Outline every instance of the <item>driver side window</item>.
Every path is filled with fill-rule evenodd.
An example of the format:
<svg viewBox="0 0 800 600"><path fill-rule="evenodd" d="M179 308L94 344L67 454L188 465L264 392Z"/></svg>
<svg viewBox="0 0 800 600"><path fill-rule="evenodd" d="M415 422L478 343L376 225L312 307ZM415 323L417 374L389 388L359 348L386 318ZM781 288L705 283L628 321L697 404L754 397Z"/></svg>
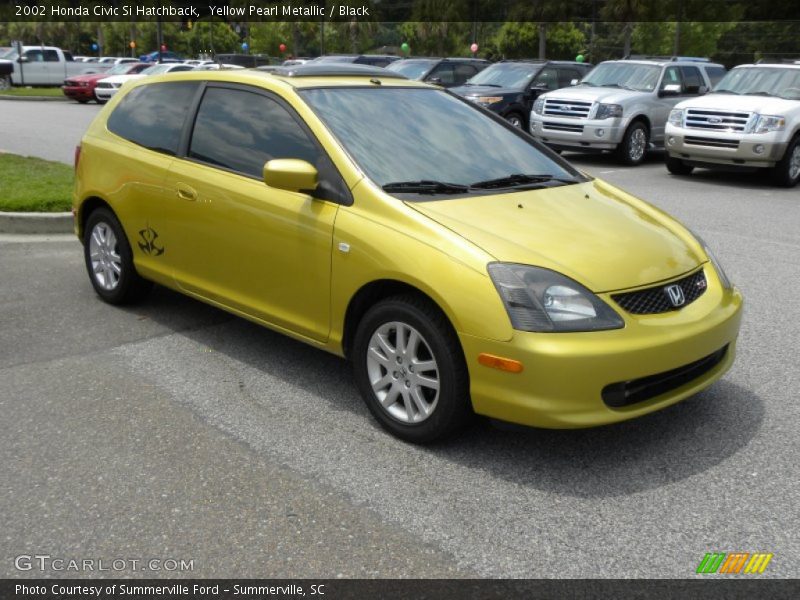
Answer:
<svg viewBox="0 0 800 600"><path fill-rule="evenodd" d="M665 70L659 90L662 91L669 85L679 85L683 93L683 81L678 67L671 66L665 69Z"/></svg>
<svg viewBox="0 0 800 600"><path fill-rule="evenodd" d="M558 78L558 71L554 68L548 67L541 70L540 72L534 80L532 88L551 90L559 89Z"/></svg>

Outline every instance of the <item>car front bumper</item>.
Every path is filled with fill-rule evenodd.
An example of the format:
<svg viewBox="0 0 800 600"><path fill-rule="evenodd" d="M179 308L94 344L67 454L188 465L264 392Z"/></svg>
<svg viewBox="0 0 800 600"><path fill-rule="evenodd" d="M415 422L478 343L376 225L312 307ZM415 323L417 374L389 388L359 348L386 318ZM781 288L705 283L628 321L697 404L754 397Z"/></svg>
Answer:
<svg viewBox="0 0 800 600"><path fill-rule="evenodd" d="M697 393L721 377L733 364L741 317L742 297L737 290L724 290L711 266L707 263L704 267L709 284L707 291L698 299L680 310L654 315L630 315L617 306L608 294L599 294L610 306L615 307L625 321L624 329L578 333L530 333L517 331L510 342L494 341L460 334L470 373L472 403L476 413L501 420L525 425L550 428L583 428L626 420L659 410ZM622 406L609 406L609 391L626 382L632 387L650 385L650 397ZM511 373L480 365L476 359L481 352L520 361L524 367L522 373ZM671 372L673 377L659 387L653 384L656 375L668 376ZM704 359L710 359L697 368L691 367Z"/></svg>
<svg viewBox="0 0 800 600"><path fill-rule="evenodd" d="M621 141L628 124L625 120L618 118L601 120L569 118L545 116L532 113L530 131L533 136L548 145L563 148L591 150L614 150Z"/></svg>
<svg viewBox="0 0 800 600"><path fill-rule="evenodd" d="M786 132L774 132L763 134L753 134L731 133L682 128L669 124L665 133L665 147L670 157L682 159L688 163L704 166L726 165L733 167L772 167L783 157L788 143L778 137Z"/></svg>
<svg viewBox="0 0 800 600"><path fill-rule="evenodd" d="M62 90L65 95L66 96L72 99L79 100L94 100L94 88L73 86L62 86Z"/></svg>
<svg viewBox="0 0 800 600"><path fill-rule="evenodd" d="M101 88L97 87L94 91L97 99L104 100L108 100L116 94L119 88Z"/></svg>

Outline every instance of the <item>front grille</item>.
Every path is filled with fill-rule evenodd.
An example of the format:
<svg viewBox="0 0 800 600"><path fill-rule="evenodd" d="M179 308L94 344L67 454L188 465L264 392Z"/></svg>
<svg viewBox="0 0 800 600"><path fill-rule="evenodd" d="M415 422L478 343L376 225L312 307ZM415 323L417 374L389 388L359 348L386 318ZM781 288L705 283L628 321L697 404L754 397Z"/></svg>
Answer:
<svg viewBox="0 0 800 600"><path fill-rule="evenodd" d="M583 133L584 125L565 124L549 122L545 121L543 124L543 129L549 130L560 131L564 131L578 133Z"/></svg>
<svg viewBox="0 0 800 600"><path fill-rule="evenodd" d="M111 83L103 82L102 81L98 83L96 87L98 88L109 89L114 87Z"/></svg>
<svg viewBox="0 0 800 600"><path fill-rule="evenodd" d="M682 279L641 290L626 293L612 294L613 300L629 313L640 315L664 313L682 308L699 298L707 289L707 280L702 269ZM674 285L680 286L684 300L682 304L675 305L669 295L667 288Z"/></svg>
<svg viewBox="0 0 800 600"><path fill-rule="evenodd" d="M602 399L607 406L614 408L620 408L648 400L676 389L700 377L714 368L724 359L728 350L728 344L717 351L701 359L678 368L642 378L611 384L604 387L602 391Z"/></svg>
<svg viewBox="0 0 800 600"><path fill-rule="evenodd" d="M720 131L741 132L745 130L751 117L751 113L734 111L726 111L688 108L686 111L684 125L688 128L694 128Z"/></svg>
<svg viewBox="0 0 800 600"><path fill-rule="evenodd" d="M695 145L711 147L737 149L739 146L739 141L735 140L727 140L710 138L691 136L686 136L684 139L685 144L690 145Z"/></svg>
<svg viewBox="0 0 800 600"><path fill-rule="evenodd" d="M552 99L546 99L544 104L543 113L546 116L581 118L587 118L592 108L592 103L583 101L575 101Z"/></svg>

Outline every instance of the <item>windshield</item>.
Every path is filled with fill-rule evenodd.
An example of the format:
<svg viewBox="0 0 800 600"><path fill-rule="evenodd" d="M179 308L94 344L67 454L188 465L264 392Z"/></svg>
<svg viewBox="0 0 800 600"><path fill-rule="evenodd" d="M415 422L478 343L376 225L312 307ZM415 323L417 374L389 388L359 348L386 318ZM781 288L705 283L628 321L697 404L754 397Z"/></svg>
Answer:
<svg viewBox="0 0 800 600"><path fill-rule="evenodd" d="M153 75L163 73L169 71L172 64L157 64L142 71L141 74L146 75Z"/></svg>
<svg viewBox="0 0 800 600"><path fill-rule="evenodd" d="M661 70L661 66L621 62L610 62L600 64L581 80L580 85L607 87L617 87L639 91L651 91L656 88Z"/></svg>
<svg viewBox="0 0 800 600"><path fill-rule="evenodd" d="M467 85L486 85L496 87L519 89L525 88L541 68L542 64L520 63L498 63L490 66L474 76L467 83Z"/></svg>
<svg viewBox="0 0 800 600"><path fill-rule="evenodd" d="M436 61L428 60L399 60L387 66L386 69L391 71L400 73L410 79L417 80L421 78L429 71Z"/></svg>
<svg viewBox="0 0 800 600"><path fill-rule="evenodd" d="M800 101L800 69L796 68L762 67L746 67L732 69L719 83L714 89L714 93L733 93L747 95L758 95L773 96Z"/></svg>
<svg viewBox="0 0 800 600"><path fill-rule="evenodd" d="M523 135L508 128L468 103L439 89L381 88L332 88L308 89L301 92L306 101L340 141L359 166L373 182L382 187L390 183L407 182L422 182L426 184L445 183L449 186L466 186L522 174L534 174L575 182L581 180L579 174L561 161L557 162L543 153Z"/></svg>
<svg viewBox="0 0 800 600"><path fill-rule="evenodd" d="M12 48L0 48L0 59L5 60L11 60L16 59L17 55L16 51Z"/></svg>

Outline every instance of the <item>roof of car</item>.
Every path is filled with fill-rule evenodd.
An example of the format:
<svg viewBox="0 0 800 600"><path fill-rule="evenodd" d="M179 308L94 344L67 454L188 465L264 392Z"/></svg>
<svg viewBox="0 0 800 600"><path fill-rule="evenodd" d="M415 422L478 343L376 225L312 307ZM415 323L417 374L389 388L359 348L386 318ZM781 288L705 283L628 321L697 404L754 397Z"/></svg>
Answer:
<svg viewBox="0 0 800 600"><path fill-rule="evenodd" d="M766 63L762 62L753 64L746 64L738 65L733 68L753 68L758 67L775 68L779 68L800 69L800 61L793 63Z"/></svg>
<svg viewBox="0 0 800 600"><path fill-rule="evenodd" d="M396 62L431 61L463 62L478 62L485 63L489 62L489 60L469 57L432 57L416 56L414 57L403 58Z"/></svg>
<svg viewBox="0 0 800 600"><path fill-rule="evenodd" d="M380 67L347 63L338 64L334 63L306 63L304 64L285 67L281 67L272 72L273 74L291 78L306 77L338 77L345 76L368 77L407 79L405 76L393 71L389 71Z"/></svg>
<svg viewBox="0 0 800 600"><path fill-rule="evenodd" d="M709 61L708 59L703 59L692 57L653 57L647 58L643 57L641 58L627 58L605 61L607 63L616 63L620 62L625 63L642 64L646 64L658 66L705 66L724 67L723 65Z"/></svg>
<svg viewBox="0 0 800 600"><path fill-rule="evenodd" d="M534 59L505 59L493 64L506 64L521 63L537 65L553 64L560 65L570 65L587 67L592 66L590 63L581 62L565 60Z"/></svg>

